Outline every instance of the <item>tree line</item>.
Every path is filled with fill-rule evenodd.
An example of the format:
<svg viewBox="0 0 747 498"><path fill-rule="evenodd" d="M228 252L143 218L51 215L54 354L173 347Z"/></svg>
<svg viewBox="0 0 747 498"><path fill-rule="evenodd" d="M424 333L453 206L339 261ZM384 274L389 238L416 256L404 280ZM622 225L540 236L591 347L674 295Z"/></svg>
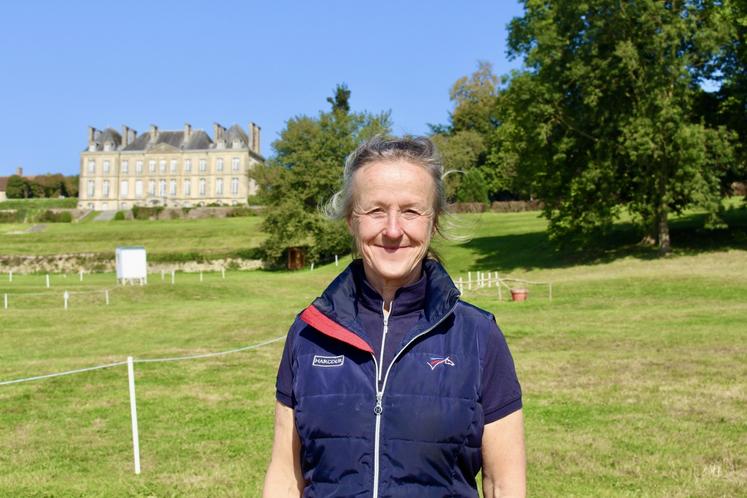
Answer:
<svg viewBox="0 0 747 498"><path fill-rule="evenodd" d="M70 197L77 197L79 186L79 175L65 176L61 174L48 174L31 177L26 177L18 175L13 175L8 178L6 189L6 198L13 199L47 198Z"/></svg>
<svg viewBox="0 0 747 498"><path fill-rule="evenodd" d="M523 15L512 20L508 29L509 57L522 59L522 69L499 78L488 63L480 63L474 73L457 80L449 92L453 107L448 123L430 126L432 137L441 151L448 168L461 173L448 176L448 193L453 201L481 201L505 199L541 199L552 241L582 248L603 236L624 213L632 217L645 243L657 245L661 253L670 251L669 219L691 206L707 211L707 227L720 227L723 195L728 195L731 183L747 177L747 48L747 0L698 1L622 0L523 0ZM317 208L339 187L344 156L370 134L390 132L389 114L351 113L348 87L341 86L329 100L332 108L316 117L301 116L291 119L273 146L277 154L256 175L263 197L270 207L264 228L270 235L263 247L270 260L281 260L285 247L308 246L312 261L328 258L348 243L343 227L324 221Z"/></svg>

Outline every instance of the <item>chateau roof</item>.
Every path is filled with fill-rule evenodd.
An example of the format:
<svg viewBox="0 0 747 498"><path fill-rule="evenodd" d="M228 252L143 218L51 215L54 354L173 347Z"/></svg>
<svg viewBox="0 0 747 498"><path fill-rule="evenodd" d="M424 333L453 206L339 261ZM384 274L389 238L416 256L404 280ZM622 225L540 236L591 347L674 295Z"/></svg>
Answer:
<svg viewBox="0 0 747 498"><path fill-rule="evenodd" d="M212 141L206 132L199 130L193 130L189 138L185 142L185 135L183 131L158 131L156 135L155 141L151 141L151 135L148 131L140 135L130 144L122 149L125 151L143 151L151 148L159 144L166 144L178 149L187 150L207 149L211 147Z"/></svg>
<svg viewBox="0 0 747 498"><path fill-rule="evenodd" d="M98 141L101 145L107 142L112 142L116 148L120 146L122 142L122 138L120 134L115 130L111 128L107 128L102 131L100 137L99 135Z"/></svg>
<svg viewBox="0 0 747 498"><path fill-rule="evenodd" d="M234 124L226 131L225 138L226 142L230 144L235 141L239 141L244 143L244 145L250 144L249 143L248 135L244 131L239 125Z"/></svg>

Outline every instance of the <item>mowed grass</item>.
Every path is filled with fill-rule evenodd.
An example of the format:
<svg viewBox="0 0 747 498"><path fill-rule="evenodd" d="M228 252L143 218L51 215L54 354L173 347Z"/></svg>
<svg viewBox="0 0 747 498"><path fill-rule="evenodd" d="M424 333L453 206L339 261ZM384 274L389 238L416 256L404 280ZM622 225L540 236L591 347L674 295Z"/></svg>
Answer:
<svg viewBox="0 0 747 498"><path fill-rule="evenodd" d="M747 247L741 247L738 235L743 217L737 214L727 242L713 246L707 233L696 234L672 257L656 258L634 246L597 253L587 259L551 253L542 222L534 212L464 218L474 238L465 244L439 243L439 249L453 278L478 270L553 283L553 302L548 301L544 287L532 286L526 303L497 302L495 288L466 291L464 298L494 313L511 347L524 392L529 488L531 496L740 496L747 485L747 323ZM136 364L143 474L133 475L126 367L121 367L0 387L0 496L259 496L271 446L275 372L283 346L281 341L260 348L207 359ZM0 381L123 360L128 356L150 358L226 350L283 336L296 313L311 301L341 268L328 265L311 272L228 272L224 281L219 274L177 274L175 286L153 274L145 287L115 287L113 274L86 275L82 284L76 275L53 275L49 291L41 275L15 275L13 284L0 274L0 293L9 293L10 309L0 309ZM685 217L674 225L675 243L686 231L693 219ZM62 290L72 292L69 311L62 310ZM104 305L103 288L112 288L110 306ZM711 241L727 235L711 232Z"/></svg>
<svg viewBox="0 0 747 498"><path fill-rule="evenodd" d="M168 253L191 252L207 257L217 257L239 250L257 247L265 236L258 230L262 218L252 216L218 219L147 221L143 220L71 223L49 223L39 232L24 232L33 225L0 224L0 255L48 255L72 253L112 253L112 258L117 245L144 245L149 254L157 255Z"/></svg>

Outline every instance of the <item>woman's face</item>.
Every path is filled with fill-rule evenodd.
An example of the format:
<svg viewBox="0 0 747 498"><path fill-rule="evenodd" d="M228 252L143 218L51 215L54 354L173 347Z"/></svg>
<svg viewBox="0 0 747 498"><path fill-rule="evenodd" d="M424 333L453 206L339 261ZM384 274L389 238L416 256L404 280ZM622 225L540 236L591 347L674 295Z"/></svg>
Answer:
<svg viewBox="0 0 747 498"><path fill-rule="evenodd" d="M371 284L383 283L401 286L416 281L420 274L420 264L427 252L433 231L435 186L432 177L422 166L405 161L395 160L369 163L357 170L353 177L354 208L348 224L362 257L368 278L380 281Z"/></svg>

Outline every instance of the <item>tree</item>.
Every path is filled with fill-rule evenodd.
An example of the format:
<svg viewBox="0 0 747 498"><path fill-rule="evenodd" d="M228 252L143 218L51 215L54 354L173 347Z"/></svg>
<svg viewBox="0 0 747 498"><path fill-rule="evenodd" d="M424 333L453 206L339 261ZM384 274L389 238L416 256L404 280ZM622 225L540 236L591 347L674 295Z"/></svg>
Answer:
<svg viewBox="0 0 747 498"><path fill-rule="evenodd" d="M716 1L643 1L593 0L585 2L524 0L525 14L513 20L509 28L510 55L524 57L526 71L513 76L499 110L502 137L528 137L499 151L496 159L532 171L531 187L544 202L552 238L584 242L611 225L624 206L628 208L648 233L654 236L662 253L670 250L668 215L692 205L701 205L715 216L720 205L719 181L729 167L733 138L727 129L706 126L694 111L694 102L701 91L698 82L709 75L714 57L728 35Z"/></svg>
<svg viewBox="0 0 747 498"><path fill-rule="evenodd" d="M27 179L17 175L13 175L9 177L6 187L6 194L8 198L15 199L25 199L33 196L31 186Z"/></svg>
<svg viewBox="0 0 747 498"><path fill-rule="evenodd" d="M328 99L332 109L320 113L318 117L298 116L289 120L279 139L272 144L275 154L265 165L256 169L252 174L260 189L259 200L267 206L262 228L268 235L261 248L267 261L280 264L288 247L303 246L308 247L307 260L317 262L351 251L351 241L344 223L328 221L319 210L340 187L345 158L358 144L376 134L390 132L389 113L372 114L365 112L350 112L349 100L350 92L345 85L338 85L334 96Z"/></svg>

